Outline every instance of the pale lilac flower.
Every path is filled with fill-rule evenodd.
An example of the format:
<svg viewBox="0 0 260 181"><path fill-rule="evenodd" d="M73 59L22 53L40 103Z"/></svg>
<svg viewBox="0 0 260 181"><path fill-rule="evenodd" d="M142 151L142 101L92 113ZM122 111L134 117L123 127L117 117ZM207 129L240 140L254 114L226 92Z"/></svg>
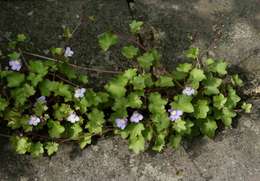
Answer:
<svg viewBox="0 0 260 181"><path fill-rule="evenodd" d="M127 118L124 119L118 118L116 119L115 120L116 124L118 128L123 129L125 129L126 125L127 127L127 122L128 122Z"/></svg>
<svg viewBox="0 0 260 181"><path fill-rule="evenodd" d="M72 122L70 123L74 123L80 121L80 119L78 115L75 113L74 112L70 113L71 114L67 117L67 121Z"/></svg>
<svg viewBox="0 0 260 181"><path fill-rule="evenodd" d="M190 87L187 87L181 92L185 95L190 96L195 94L195 89L194 89Z"/></svg>
<svg viewBox="0 0 260 181"><path fill-rule="evenodd" d="M67 57L72 57L74 53L71 49L70 47L66 47L65 49L64 56Z"/></svg>
<svg viewBox="0 0 260 181"><path fill-rule="evenodd" d="M39 96L41 97L37 98L37 101L39 101L43 103L44 103L48 102L46 101L46 97L44 96Z"/></svg>
<svg viewBox="0 0 260 181"><path fill-rule="evenodd" d="M10 60L9 62L9 66L10 66L12 70L16 71L20 71L21 67L22 67L22 63L18 60Z"/></svg>
<svg viewBox="0 0 260 181"><path fill-rule="evenodd" d="M29 125L36 126L41 122L40 118L39 118L36 116L31 116L28 122Z"/></svg>
<svg viewBox="0 0 260 181"><path fill-rule="evenodd" d="M80 98L84 97L84 92L85 94L86 90L85 88L79 88L81 89L76 89L75 92L74 97L76 98Z"/></svg>
<svg viewBox="0 0 260 181"><path fill-rule="evenodd" d="M144 118L142 114L141 114L136 111L135 111L130 118L130 122L136 123L140 123L138 122L140 121Z"/></svg>
<svg viewBox="0 0 260 181"><path fill-rule="evenodd" d="M171 114L170 115L169 117L171 121L175 121L179 119L180 119L183 114L183 111L179 110L170 109L167 111Z"/></svg>

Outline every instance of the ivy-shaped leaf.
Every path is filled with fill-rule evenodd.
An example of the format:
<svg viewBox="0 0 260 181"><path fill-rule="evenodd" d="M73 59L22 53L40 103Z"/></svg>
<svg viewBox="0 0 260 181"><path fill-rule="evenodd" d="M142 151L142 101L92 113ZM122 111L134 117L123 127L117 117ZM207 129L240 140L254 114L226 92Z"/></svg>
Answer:
<svg viewBox="0 0 260 181"><path fill-rule="evenodd" d="M198 58L199 53L199 49L197 48L193 48L193 47L189 49L188 49L185 54L187 58L195 59Z"/></svg>
<svg viewBox="0 0 260 181"><path fill-rule="evenodd" d="M16 153L21 154L25 154L25 153L30 151L31 145L31 143L27 137L13 136L11 138L11 142L12 146L16 152Z"/></svg>
<svg viewBox="0 0 260 181"><path fill-rule="evenodd" d="M219 92L219 89L218 89L222 82L222 79L217 78L213 77L211 77L207 78L204 82L203 80L203 83L205 87L204 90L205 88L204 93L207 95L214 95L219 94L220 90Z"/></svg>
<svg viewBox="0 0 260 181"><path fill-rule="evenodd" d="M174 98L174 102L171 103L172 108L175 109L180 110L184 112L190 113L194 112L194 108L191 102L192 101L192 97L191 96L183 95L176 95Z"/></svg>
<svg viewBox="0 0 260 181"><path fill-rule="evenodd" d="M63 132L64 134L65 128L59 123L61 122L50 120L49 120L47 124L48 128L48 132L51 138L60 138L62 134Z"/></svg>
<svg viewBox="0 0 260 181"><path fill-rule="evenodd" d="M66 131L67 131L68 137L72 140L78 140L80 135L81 135L81 134L83 130L81 127L82 126L78 123L73 124L69 125Z"/></svg>
<svg viewBox="0 0 260 181"><path fill-rule="evenodd" d="M141 56L138 57L137 60L140 66L144 69L149 69L154 63L154 59L155 61L153 54L151 52L147 52L145 53Z"/></svg>
<svg viewBox="0 0 260 181"><path fill-rule="evenodd" d="M207 113L208 113L210 109L209 108L209 102L207 100L201 99L197 101L194 106L194 115L196 119L202 118L206 118L207 117Z"/></svg>
<svg viewBox="0 0 260 181"><path fill-rule="evenodd" d="M41 156L44 152L43 144L39 142L35 143L32 143L31 145L30 152L33 157L37 157Z"/></svg>
<svg viewBox="0 0 260 181"><path fill-rule="evenodd" d="M90 133L86 133L82 136L81 137L79 141L80 147L82 149L83 149L89 144L91 144L92 135Z"/></svg>
<svg viewBox="0 0 260 181"><path fill-rule="evenodd" d="M171 147L174 149L175 149L179 148L182 140L182 136L179 134L175 135L171 135L170 138L169 142Z"/></svg>
<svg viewBox="0 0 260 181"><path fill-rule="evenodd" d="M100 134L102 131L103 125L105 121L104 118L104 113L101 111L95 108L87 115L89 120L86 125L86 129L87 127L90 133Z"/></svg>
<svg viewBox="0 0 260 181"><path fill-rule="evenodd" d="M236 91L230 86L228 86L227 90L228 88L228 92L227 101L225 105L225 106L229 108L234 108L238 105L237 104L241 99L236 93Z"/></svg>
<svg viewBox="0 0 260 181"><path fill-rule="evenodd" d="M21 73L15 72L10 73L7 77L7 84L8 82L7 86L11 88L15 87L19 87L25 80L25 75Z"/></svg>
<svg viewBox="0 0 260 181"><path fill-rule="evenodd" d="M130 23L129 27L130 25L130 29L131 33L135 34L139 33L142 27L143 23L142 21L138 21L134 20Z"/></svg>
<svg viewBox="0 0 260 181"><path fill-rule="evenodd" d="M167 135L167 132L165 131L160 133L156 136L154 145L152 149L155 151L161 152L163 149L165 145L165 141L166 143L165 139Z"/></svg>
<svg viewBox="0 0 260 181"><path fill-rule="evenodd" d="M122 48L122 52L123 56L127 58L128 59L133 59L138 53L139 49L133 46L134 45L128 45L130 46L126 46Z"/></svg>
<svg viewBox="0 0 260 181"><path fill-rule="evenodd" d="M107 32L102 34L98 37L99 41L99 44L103 51L107 51L110 47L114 45L118 42L118 38L117 35L114 34L110 32Z"/></svg>
<svg viewBox="0 0 260 181"><path fill-rule="evenodd" d="M47 152L48 156L50 156L57 152L59 147L59 144L54 142L47 142L44 148L48 151Z"/></svg>
<svg viewBox="0 0 260 181"><path fill-rule="evenodd" d="M208 66L209 71L220 74L220 75L224 75L227 74L227 70L226 72L227 67L227 63L221 60L220 61L216 61L213 63L212 63L209 65Z"/></svg>
<svg viewBox="0 0 260 181"><path fill-rule="evenodd" d="M236 74L231 77L231 81L234 86L239 86L239 87L243 86L243 80L239 78L241 77L238 76L238 74Z"/></svg>
<svg viewBox="0 0 260 181"><path fill-rule="evenodd" d="M226 96L225 98L223 94L220 94L213 97L213 106L218 109L222 109L224 106L227 100Z"/></svg>
<svg viewBox="0 0 260 181"><path fill-rule="evenodd" d="M171 77L167 76L160 76L159 78L155 83L156 86L159 87L173 87L174 86L173 79Z"/></svg>
<svg viewBox="0 0 260 181"><path fill-rule="evenodd" d="M241 107L245 111L245 113L251 113L251 110L252 110L252 104L249 103L245 103L245 102L242 105ZM1 101L0 101L1 102ZM1 104L1 103L0 103Z"/></svg>

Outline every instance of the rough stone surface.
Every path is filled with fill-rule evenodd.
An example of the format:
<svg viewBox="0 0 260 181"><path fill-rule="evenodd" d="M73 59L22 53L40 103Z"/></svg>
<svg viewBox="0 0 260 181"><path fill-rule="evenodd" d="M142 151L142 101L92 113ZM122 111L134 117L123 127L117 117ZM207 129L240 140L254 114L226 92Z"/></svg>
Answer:
<svg viewBox="0 0 260 181"><path fill-rule="evenodd" d="M126 142L119 138L104 138L95 145L90 146L81 152L76 145L63 145L58 154L50 158L33 159L28 156L20 156L12 153L6 139L0 139L0 180L19 180L23 181L32 180L53 180L57 181L70 180L148 180L165 180L204 181L208 180L215 181L231 181L235 180L250 181L260 181L260 99L251 99L255 109L251 115L243 115L238 120L237 128L224 131L217 136L215 140L200 139L185 145L180 150L174 151L168 149L159 154L149 151L136 156L128 150ZM206 0L137 0L133 7L134 16L147 22L150 26L147 31L156 32L155 45L159 47L164 57L163 61L170 67L184 58L180 54L190 46L198 46L202 48L203 53L208 54L216 58L225 58L235 67L234 71L244 73L245 78L255 86L260 85L260 0L220 0L216 1ZM96 36L110 28L119 31L127 31L130 14L125 0L73 0L44 0L8 1L0 0L0 30L1 34L22 32L29 33L36 47L42 50L51 46L61 46L70 45L76 52L74 62L79 64L108 69L122 69L129 64L122 62L117 49L105 54L100 53L96 40ZM72 28L76 27L82 18L82 22L75 34L75 38L69 42L62 41L60 37L62 33L62 24Z"/></svg>

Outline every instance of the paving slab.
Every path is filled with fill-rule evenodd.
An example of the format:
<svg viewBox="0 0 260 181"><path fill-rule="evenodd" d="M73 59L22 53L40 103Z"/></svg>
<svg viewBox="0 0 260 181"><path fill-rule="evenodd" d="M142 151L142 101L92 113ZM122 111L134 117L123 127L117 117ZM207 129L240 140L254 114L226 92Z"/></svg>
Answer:
<svg viewBox="0 0 260 181"><path fill-rule="evenodd" d="M110 138L104 138L94 145L88 147L82 151L75 145L63 145L58 154L50 158L46 157L34 159L28 156L22 156L16 155L10 151L10 146L6 140L0 139L0 180L38 180L42 181L53 180L57 181L64 180L92 180L96 181L109 180L142 180L146 181L157 180L210 181L231 181L235 180L250 181L258 181L260 177L260 124L259 120L260 114L260 99L250 100L254 105L254 110L252 114L239 117L237 128L224 131L218 135L215 140L201 139L195 140L176 151L169 149L160 154L149 151L136 156L128 150L126 142L118 137ZM216 1L206 0L138 0L133 6L132 12L137 19L143 20L149 24L148 31L153 31L158 35L155 39L155 43L163 53L163 63L170 67L183 59L182 52L190 46L200 46L205 53L217 58L225 58L235 67L234 71L243 72L246 78L256 86L260 84L260 39L259 35L260 19L260 6L258 0L220 0ZM123 69L129 64L123 63L116 48L115 53L109 52L105 54L100 53L96 38L99 34L109 29L114 29L118 31L127 31L129 22L131 18L126 2L122 0L92 0L42 0L8 1L0 0L0 31L17 33L24 32L30 35L33 43L43 51L46 47L71 45L75 51L75 57L73 61L78 64L109 69ZM82 17L83 21L77 31L74 39L69 42L64 42L59 37L62 33L62 25L76 27Z"/></svg>

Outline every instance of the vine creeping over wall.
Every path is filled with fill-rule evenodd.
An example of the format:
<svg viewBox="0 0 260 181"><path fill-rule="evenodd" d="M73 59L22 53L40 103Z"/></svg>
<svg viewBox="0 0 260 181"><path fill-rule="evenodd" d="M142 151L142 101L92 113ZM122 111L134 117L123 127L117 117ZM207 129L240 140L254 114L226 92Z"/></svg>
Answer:
<svg viewBox="0 0 260 181"><path fill-rule="evenodd" d="M129 27L131 36L120 51L127 61L133 62L133 67L122 72L118 72L80 67L68 62L74 53L70 47L60 48L54 48L50 50L52 58L24 51L22 47L28 42L28 37L23 34L18 35L7 43L0 52L1 66L0 79L0 125L6 127L8 134L0 134L2 136L9 137L15 151L19 154L29 153L34 156L45 154L51 155L58 151L59 144L71 141L77 142L82 149L90 144L92 140L109 133L120 136L128 141L130 149L137 153L150 147L154 150L160 152L167 145L175 149L180 145L182 139L190 139L201 135L213 138L216 132L225 127L231 127L232 121L242 110L249 114L252 104L243 103L235 90L244 84L238 75L228 75L228 64L223 60L213 60L212 58L202 61L199 55L199 49L191 48L184 52L188 62L177 65L174 70L166 71L160 63L161 56L156 49L146 48L139 40L139 33L142 29L143 21L132 21ZM116 76L107 83L101 91L94 90L88 83L88 76L78 73L77 68L106 73L112 73ZM118 43L121 35L111 32L105 32L98 37L99 44L103 52L107 51ZM64 38L72 38L69 30L65 29Z"/></svg>

